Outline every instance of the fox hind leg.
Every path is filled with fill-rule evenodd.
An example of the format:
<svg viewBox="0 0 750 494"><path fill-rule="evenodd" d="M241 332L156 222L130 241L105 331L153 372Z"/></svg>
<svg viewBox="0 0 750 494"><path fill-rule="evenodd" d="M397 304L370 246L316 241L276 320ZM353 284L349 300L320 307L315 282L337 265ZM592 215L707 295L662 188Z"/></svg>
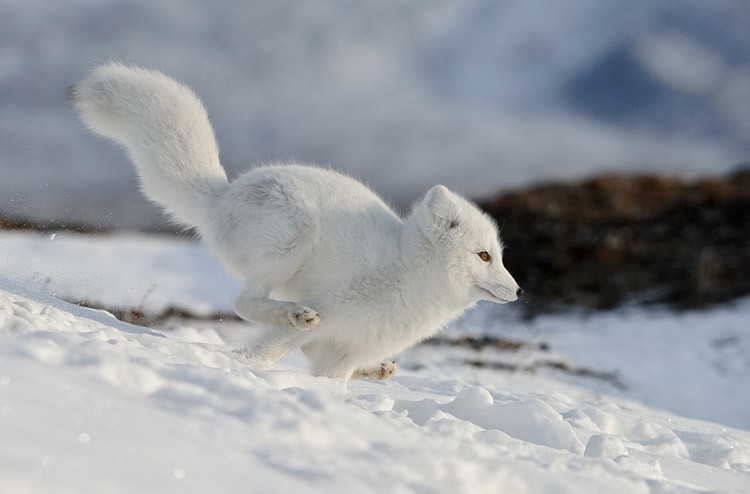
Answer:
<svg viewBox="0 0 750 494"><path fill-rule="evenodd" d="M276 327L264 328L261 336L249 346L237 352L247 360L247 364L251 367L257 369L272 369L282 357L291 350L299 346L300 342L308 333L302 332L295 328L286 326L288 327Z"/></svg>
<svg viewBox="0 0 750 494"><path fill-rule="evenodd" d="M356 366L352 360L346 349L329 340L322 340L314 339L304 343L301 348L303 352L310 362L312 375L317 376L322 376L337 379L349 380Z"/></svg>
<svg viewBox="0 0 750 494"><path fill-rule="evenodd" d="M358 367L356 359L343 347L331 341L310 340L304 343L301 348L311 363L312 375L323 376L347 380L352 379L361 379L386 380L392 376L396 369L396 364L392 361L385 361L375 366L366 368Z"/></svg>

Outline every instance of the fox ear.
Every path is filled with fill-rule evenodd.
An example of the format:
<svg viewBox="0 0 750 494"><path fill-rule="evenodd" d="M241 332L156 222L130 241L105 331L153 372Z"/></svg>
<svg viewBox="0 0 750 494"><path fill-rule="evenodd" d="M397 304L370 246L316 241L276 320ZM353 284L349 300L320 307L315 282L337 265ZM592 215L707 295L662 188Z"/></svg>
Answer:
<svg viewBox="0 0 750 494"><path fill-rule="evenodd" d="M431 219L436 225L445 230L449 230L455 228L459 225L459 212L452 193L445 187L441 185L437 185L430 189L425 196L424 203Z"/></svg>

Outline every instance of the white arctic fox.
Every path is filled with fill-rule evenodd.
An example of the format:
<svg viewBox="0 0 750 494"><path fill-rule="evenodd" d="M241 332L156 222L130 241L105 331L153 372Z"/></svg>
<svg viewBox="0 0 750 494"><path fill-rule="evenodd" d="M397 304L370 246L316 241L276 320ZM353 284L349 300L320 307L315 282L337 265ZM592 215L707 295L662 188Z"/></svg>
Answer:
<svg viewBox="0 0 750 494"><path fill-rule="evenodd" d="M137 169L144 194L164 207L176 221L196 228L203 242L215 253L229 271L246 284L234 305L237 315L264 328L257 343L243 351L251 366L268 369L290 350L299 346L310 361L313 374L338 378L367 377L385 379L395 370L394 364L386 359L430 336L481 299L501 303L515 301L522 291L504 266L496 224L476 206L440 185L432 187L406 218L400 218L379 197L361 183L331 170L293 164L252 169L230 184L220 163L218 146L204 106L192 90L161 73L114 62L97 67L85 80L71 87L68 94L85 124L94 132L122 144Z"/></svg>

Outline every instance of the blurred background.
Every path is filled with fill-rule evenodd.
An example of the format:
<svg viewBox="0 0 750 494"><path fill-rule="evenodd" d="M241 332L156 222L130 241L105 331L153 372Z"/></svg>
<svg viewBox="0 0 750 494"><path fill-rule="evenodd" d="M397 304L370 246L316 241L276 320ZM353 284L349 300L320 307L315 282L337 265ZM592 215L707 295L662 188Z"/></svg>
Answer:
<svg viewBox="0 0 750 494"><path fill-rule="evenodd" d="M220 144L223 163L234 177L252 164L272 160L295 160L330 165L364 180L403 211L430 186L440 182L472 198L488 198L502 191L554 179L577 179L606 171L667 173L685 178L725 174L750 159L750 8L744 0L631 0L623 3L582 0L513 1L497 0L428 0L366 2L226 1L3 0L0 13L0 215L43 223L79 223L110 228L149 230L165 228L162 215L139 195L133 173L122 151L84 132L62 96L66 87L85 75L96 63L113 58L160 69L194 87L208 107Z"/></svg>

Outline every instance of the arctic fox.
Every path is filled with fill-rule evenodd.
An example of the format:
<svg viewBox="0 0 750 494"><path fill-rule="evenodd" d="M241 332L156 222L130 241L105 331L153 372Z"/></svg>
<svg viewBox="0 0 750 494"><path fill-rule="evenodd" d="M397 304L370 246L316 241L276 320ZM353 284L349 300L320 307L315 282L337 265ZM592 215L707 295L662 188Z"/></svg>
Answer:
<svg viewBox="0 0 750 494"><path fill-rule="evenodd" d="M203 242L245 286L234 306L237 315L263 328L259 341L242 351L251 367L270 368L291 349L300 347L310 361L312 374L344 379L368 377L383 380L392 374L396 365L387 359L432 335L481 299L501 303L515 301L523 291L503 265L497 225L473 204L441 185L434 186L404 219L362 183L331 170L294 164L257 167L230 183L220 163L217 143L205 107L192 90L159 72L117 63L108 63L95 68L90 75L67 92L88 129L123 146L137 170L143 192L178 222L196 228Z"/></svg>

